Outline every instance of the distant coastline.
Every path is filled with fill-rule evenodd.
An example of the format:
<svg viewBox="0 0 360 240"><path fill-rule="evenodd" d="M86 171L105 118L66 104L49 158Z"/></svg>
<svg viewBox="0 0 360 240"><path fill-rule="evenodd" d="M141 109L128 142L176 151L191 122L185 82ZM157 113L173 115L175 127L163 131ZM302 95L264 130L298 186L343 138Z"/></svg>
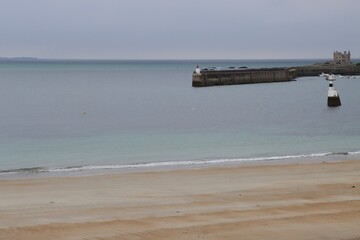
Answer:
<svg viewBox="0 0 360 240"><path fill-rule="evenodd" d="M321 64L321 63L330 61L332 59L326 58L273 58L243 59L242 58L236 59L212 59L214 58L204 59L201 58L197 59L158 59L156 58L152 59L148 58L140 59L142 58L136 59L120 59L122 58L116 59L94 58L88 58L84 59L80 58L49 58L29 57L0 57L0 61L37 61L176 61L207 61L211 62L216 61L227 61L231 62L238 61L246 61L250 62L265 61L283 61L310 60L317 61L317 64ZM360 61L360 57L358 58L352 58L352 62L355 63Z"/></svg>
<svg viewBox="0 0 360 240"><path fill-rule="evenodd" d="M0 57L0 60L13 61L31 61L40 60L39 58L33 57Z"/></svg>

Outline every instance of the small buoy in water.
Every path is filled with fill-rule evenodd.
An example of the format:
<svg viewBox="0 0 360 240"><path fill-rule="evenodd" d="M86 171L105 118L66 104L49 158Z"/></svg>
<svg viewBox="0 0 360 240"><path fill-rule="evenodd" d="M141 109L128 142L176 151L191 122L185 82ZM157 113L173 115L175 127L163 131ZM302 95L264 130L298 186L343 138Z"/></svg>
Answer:
<svg viewBox="0 0 360 240"><path fill-rule="evenodd" d="M86 112L81 113L84 115L86 115Z"/></svg>

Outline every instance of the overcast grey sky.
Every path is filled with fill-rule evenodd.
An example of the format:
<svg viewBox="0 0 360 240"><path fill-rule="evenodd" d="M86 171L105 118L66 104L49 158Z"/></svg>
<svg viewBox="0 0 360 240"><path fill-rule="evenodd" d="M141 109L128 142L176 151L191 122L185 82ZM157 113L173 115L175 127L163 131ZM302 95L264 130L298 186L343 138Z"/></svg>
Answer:
<svg viewBox="0 0 360 240"><path fill-rule="evenodd" d="M334 50L351 50L352 57L360 57L360 0L354 0L176 0L0 0L0 57L31 56L45 58L80 59L86 58L97 59L213 59L310 58L330 58Z"/></svg>

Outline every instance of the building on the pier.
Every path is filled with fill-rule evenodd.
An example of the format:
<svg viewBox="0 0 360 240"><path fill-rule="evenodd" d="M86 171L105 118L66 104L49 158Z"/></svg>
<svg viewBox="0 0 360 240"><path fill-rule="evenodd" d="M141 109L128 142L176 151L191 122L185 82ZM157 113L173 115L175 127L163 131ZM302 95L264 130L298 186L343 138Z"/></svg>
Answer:
<svg viewBox="0 0 360 240"><path fill-rule="evenodd" d="M350 51L344 51L343 53L338 51L335 51L333 54L333 63L338 64L350 64L351 60L351 58Z"/></svg>

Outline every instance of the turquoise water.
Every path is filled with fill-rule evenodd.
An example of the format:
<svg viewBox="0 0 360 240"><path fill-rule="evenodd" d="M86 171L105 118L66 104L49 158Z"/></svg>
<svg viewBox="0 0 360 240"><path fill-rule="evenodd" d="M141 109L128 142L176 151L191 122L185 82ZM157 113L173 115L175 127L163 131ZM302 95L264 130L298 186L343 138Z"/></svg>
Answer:
<svg viewBox="0 0 360 240"><path fill-rule="evenodd" d="M197 88L191 88L191 74L197 64L203 67L221 67L238 66L259 67L294 66L316 63L322 60L248 60L130 61L4 61L0 62L0 109L1 113L0 132L0 172L5 173L23 171L76 171L90 169L124 168L202 164L281 159L326 157L338 154L360 155L360 79L339 78L335 83L343 105L338 108L328 108L326 104L328 83L319 77L300 78L293 82Z"/></svg>

